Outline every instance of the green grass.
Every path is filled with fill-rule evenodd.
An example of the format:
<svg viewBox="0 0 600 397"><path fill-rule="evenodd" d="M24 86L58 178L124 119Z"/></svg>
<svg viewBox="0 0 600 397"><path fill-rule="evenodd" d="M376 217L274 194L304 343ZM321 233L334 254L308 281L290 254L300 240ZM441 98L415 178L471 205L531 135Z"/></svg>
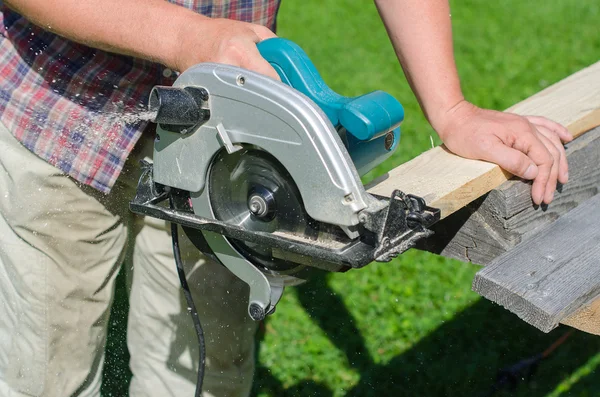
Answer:
<svg viewBox="0 0 600 397"><path fill-rule="evenodd" d="M471 281L478 267L411 250L390 263L371 264L362 270L320 277L301 287L287 290L275 314L267 322L260 344L254 395L259 396L483 396L494 382L498 370L541 351L567 330L564 326L547 335L535 330L504 310L480 298L470 290ZM466 97L478 105L503 110L549 85L600 59L600 3L596 0L567 1L463 0L452 2L457 60ZM365 178L370 179L430 148L430 136L439 141L424 119L399 67L373 3L362 0L284 0L281 8L278 33L297 42L310 56L329 85L344 95L357 95L377 89L388 91L403 103L406 113L401 144L395 156ZM512 392L498 395L539 396L590 396L600 394L600 381L594 371L600 363L600 338L576 332L555 354L541 364L536 374ZM104 395L124 396L129 375L123 363L127 356L123 341L124 304L114 312L104 388Z"/></svg>

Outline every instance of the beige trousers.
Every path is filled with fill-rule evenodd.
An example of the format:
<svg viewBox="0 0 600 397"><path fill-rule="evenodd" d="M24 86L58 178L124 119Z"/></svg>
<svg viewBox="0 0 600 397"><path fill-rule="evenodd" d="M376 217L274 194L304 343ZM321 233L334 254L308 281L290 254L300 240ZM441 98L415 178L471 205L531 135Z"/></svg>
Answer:
<svg viewBox="0 0 600 397"><path fill-rule="evenodd" d="M147 139L138 146L110 195L104 195L78 183L27 150L0 123L0 397L31 396L99 396L107 326L114 290L115 277L123 262L130 272L130 312L128 322L128 345L131 356L130 366L133 374L130 396L192 396L195 386L198 351L196 336L180 288L173 257L169 229L164 222L132 215L128 210L128 202L133 197L139 172L139 158L151 153L152 143ZM243 396L249 394L254 369L253 342L256 326L247 314L248 288L221 265L205 260L186 238L181 237L182 252L189 282L206 336L207 366L204 396Z"/></svg>

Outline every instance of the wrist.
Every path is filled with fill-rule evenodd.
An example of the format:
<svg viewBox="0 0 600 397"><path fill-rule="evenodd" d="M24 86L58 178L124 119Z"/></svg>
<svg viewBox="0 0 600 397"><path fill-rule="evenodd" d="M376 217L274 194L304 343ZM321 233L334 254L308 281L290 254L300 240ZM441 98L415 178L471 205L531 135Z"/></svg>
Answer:
<svg viewBox="0 0 600 397"><path fill-rule="evenodd" d="M201 55L204 51L197 39L206 40L207 36L204 30L211 29L205 25L212 19L181 7L176 7L182 10L175 19L174 17L169 24L171 29L163 42L166 46L163 50L159 61L164 65L176 71L182 72L194 64L200 62Z"/></svg>
<svg viewBox="0 0 600 397"><path fill-rule="evenodd" d="M461 98L446 108L442 109L429 119L430 123L439 136L444 143L451 133L455 130L454 126L455 126L476 113L478 108L474 105L463 98Z"/></svg>
<svg viewBox="0 0 600 397"><path fill-rule="evenodd" d="M462 113L464 105L469 104L461 94L456 94L458 95L449 96L443 99L441 98L435 106L429 106L429 109L425 108L425 116L435 131L439 134L441 138L446 125L449 121L459 113Z"/></svg>

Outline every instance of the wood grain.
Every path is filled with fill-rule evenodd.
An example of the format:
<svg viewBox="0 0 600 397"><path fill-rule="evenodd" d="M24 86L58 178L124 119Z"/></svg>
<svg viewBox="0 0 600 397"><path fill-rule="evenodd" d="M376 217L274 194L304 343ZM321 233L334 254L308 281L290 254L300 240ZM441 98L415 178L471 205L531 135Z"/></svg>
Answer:
<svg viewBox="0 0 600 397"><path fill-rule="evenodd" d="M367 186L369 193L388 196L396 189L423 197L429 205L441 209L441 216L444 218L510 179L511 175L496 165L481 161L464 159L451 153L441 145L426 152L375 180ZM506 111L522 115L537 115L544 116L566 126L574 136L578 136L600 124L600 62L576 73L512 107Z"/></svg>
<svg viewBox="0 0 600 397"><path fill-rule="evenodd" d="M473 289L483 296L503 306L527 322L546 332L556 327L559 323L578 311L581 306L592 300L600 294L600 199L600 195L596 195L557 220L554 224L495 260L476 274L473 284Z"/></svg>
<svg viewBox="0 0 600 397"><path fill-rule="evenodd" d="M596 298L596 299L580 307L576 312L561 320L561 323L586 332L597 335L600 335L600 299Z"/></svg>
<svg viewBox="0 0 600 397"><path fill-rule="evenodd" d="M408 162L390 171L367 187L369 193L385 196L390 196L394 189L399 189L404 192L423 197L429 205L441 209L442 219L463 207L473 200L506 181L511 175L494 164L475 160L465 159L450 153L443 145L428 151Z"/></svg>
<svg viewBox="0 0 600 397"><path fill-rule="evenodd" d="M556 192L555 199L549 206L536 207L531 204L531 184L520 180L510 180L441 221L432 228L436 237L423 241L419 248L467 262L486 265L498 256L511 249L574 208L600 192L600 127L581 136L567 145L566 151L570 168L570 181Z"/></svg>

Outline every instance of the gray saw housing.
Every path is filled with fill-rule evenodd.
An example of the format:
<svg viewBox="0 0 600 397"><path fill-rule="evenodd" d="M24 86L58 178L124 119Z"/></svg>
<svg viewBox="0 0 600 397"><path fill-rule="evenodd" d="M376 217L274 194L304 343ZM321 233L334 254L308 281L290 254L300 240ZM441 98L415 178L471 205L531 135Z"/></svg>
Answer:
<svg viewBox="0 0 600 397"><path fill-rule="evenodd" d="M328 247L313 247L310 241L296 242L293 238L256 234L256 239L288 252L286 258L296 258L301 265L310 267L325 258L317 267L335 272L362 266L373 260L386 261L414 245L417 240L432 233L425 228L439 218L439 211L425 206L421 199L397 192L390 198L375 197L366 192L340 133L317 104L296 89L265 76L237 67L220 64L203 63L188 69L176 81L173 87L153 90L150 99L150 109L158 112L155 120L158 124L153 163L138 185L138 193L130 206L133 212L153 216L200 230L214 257L250 286L249 315L258 321L274 310L285 286L299 282L304 279L262 271L232 245L226 234L252 236L252 231L242 230L215 219L209 195L208 178L212 162L220 152L234 153L247 147L257 148L271 155L283 166L297 187L307 214L315 221L342 229L348 249L333 250ZM160 208L156 204L174 191L185 192L189 195L191 214Z"/></svg>
<svg viewBox="0 0 600 397"><path fill-rule="evenodd" d="M337 131L319 107L298 91L268 77L246 70L226 65L205 63L193 67L181 75L173 87L203 87L209 94L210 118L200 125L192 128L184 133L170 132L158 127L159 141L155 142L154 163L154 177L156 182L194 193L195 199L202 196L211 162L216 153L225 148L230 153L239 149L241 145L252 145L269 153L277 159L289 173L300 191L307 213L316 220L326 223L339 225L351 229L359 223L357 214L372 202Z"/></svg>

